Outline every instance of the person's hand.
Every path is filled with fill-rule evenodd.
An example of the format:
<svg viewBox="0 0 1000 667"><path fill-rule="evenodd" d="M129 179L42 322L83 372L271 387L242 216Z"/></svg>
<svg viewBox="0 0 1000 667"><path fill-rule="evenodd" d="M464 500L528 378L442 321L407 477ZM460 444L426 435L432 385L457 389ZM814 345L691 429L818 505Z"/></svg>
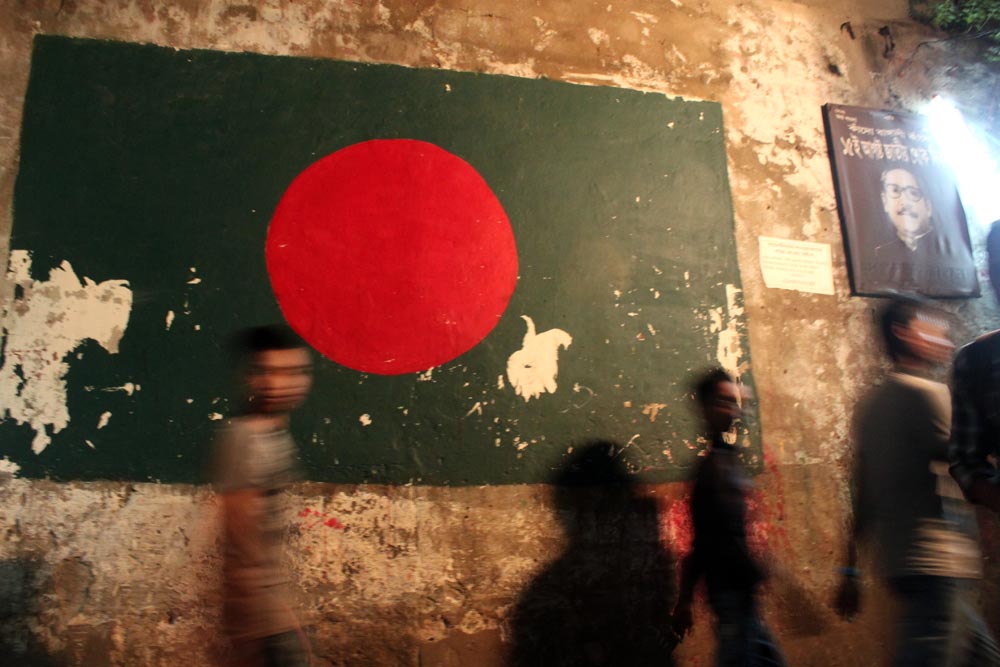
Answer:
<svg viewBox="0 0 1000 667"><path fill-rule="evenodd" d="M843 577L835 599L835 607L838 615L851 622L858 612L860 608L860 588L857 576L845 574Z"/></svg>
<svg viewBox="0 0 1000 667"><path fill-rule="evenodd" d="M691 630L693 623L690 602L678 602L672 615L672 627L674 632L678 638L682 638Z"/></svg>

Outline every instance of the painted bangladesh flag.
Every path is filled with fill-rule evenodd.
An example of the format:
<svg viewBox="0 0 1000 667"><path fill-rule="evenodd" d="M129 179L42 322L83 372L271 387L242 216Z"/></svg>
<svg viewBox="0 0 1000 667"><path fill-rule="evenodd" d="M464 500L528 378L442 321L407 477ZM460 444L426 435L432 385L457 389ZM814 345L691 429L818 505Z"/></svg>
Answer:
<svg viewBox="0 0 1000 667"><path fill-rule="evenodd" d="M719 105L624 90L494 76L298 58L201 51L42 36L35 43L23 124L9 275L17 287L4 321L0 464L29 477L201 482L212 433L230 409L225 339L237 328L286 319L317 352L316 389L294 423L307 477L317 481L446 484L542 482L573 448L595 438L615 441L645 480L660 481L684 478L702 446L688 394L692 372L720 363L750 379ZM756 427L750 418L739 435L751 464L760 457Z"/></svg>

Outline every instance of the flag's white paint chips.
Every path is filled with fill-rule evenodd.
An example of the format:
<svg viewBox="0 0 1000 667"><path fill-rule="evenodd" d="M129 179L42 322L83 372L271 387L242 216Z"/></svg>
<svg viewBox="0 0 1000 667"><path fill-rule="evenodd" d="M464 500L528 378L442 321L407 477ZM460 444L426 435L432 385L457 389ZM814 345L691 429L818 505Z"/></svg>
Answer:
<svg viewBox="0 0 1000 667"><path fill-rule="evenodd" d="M425 372L418 375L417 381L422 382L427 382L432 380L433 373L434 367L426 370Z"/></svg>
<svg viewBox="0 0 1000 667"><path fill-rule="evenodd" d="M52 269L46 281L31 279L31 257L27 250L12 250L7 279L16 285L19 292L2 313L5 344L3 364L0 368L0 417L28 424L36 431L31 448L37 455L51 443L51 435L65 429L70 419L67 404L66 376L70 368L66 359L84 340L93 339L111 354L118 353L118 346L128 324L132 301L132 293L126 280L109 280L99 283L85 277L81 280L67 261Z"/></svg>
<svg viewBox="0 0 1000 667"><path fill-rule="evenodd" d="M649 418L650 422L655 422L659 412L667 407L666 404L658 403L649 403L642 406L642 414L647 415Z"/></svg>
<svg viewBox="0 0 1000 667"><path fill-rule="evenodd" d="M482 416L483 412L481 402L477 401L472 407L465 415L465 417L469 417L474 413L479 414L477 415Z"/></svg>
<svg viewBox="0 0 1000 667"><path fill-rule="evenodd" d="M123 392L130 396L136 392L141 390L141 385L136 384L131 382L127 382L120 386L105 387L99 388L89 385L84 387L84 391L91 392L98 391L111 393L116 392ZM77 358L82 358L78 353Z"/></svg>
<svg viewBox="0 0 1000 667"><path fill-rule="evenodd" d="M94 444L91 440L87 439L86 438L85 443L92 449L96 449L95 445Z"/></svg>
<svg viewBox="0 0 1000 667"><path fill-rule="evenodd" d="M498 377L497 384L497 388L502 391L505 387L505 383L503 374L499 374Z"/></svg>
<svg viewBox="0 0 1000 667"><path fill-rule="evenodd" d="M368 426L372 424L372 419L369 414L365 413L367 414L362 414L359 418L360 423L364 426Z"/></svg>
<svg viewBox="0 0 1000 667"><path fill-rule="evenodd" d="M213 412L208 414L208 419L212 421L219 421L223 419L224 418L222 414L217 412Z"/></svg>
<svg viewBox="0 0 1000 667"><path fill-rule="evenodd" d="M8 459L5 455L0 461L0 474L5 474L15 476L17 475L21 468L17 463Z"/></svg>
<svg viewBox="0 0 1000 667"><path fill-rule="evenodd" d="M165 327L168 332L171 328L175 318L175 314L173 310L169 310L166 315L165 320Z"/></svg>
<svg viewBox="0 0 1000 667"><path fill-rule="evenodd" d="M527 325L527 331L523 339L522 348L509 356L507 364L507 376L517 395L522 396L526 402L533 398L540 397L543 392L553 393L557 390L558 360L558 348L568 348L573 342L570 334L560 329L553 329L537 334L534 321L529 316L522 316Z"/></svg>
<svg viewBox="0 0 1000 667"><path fill-rule="evenodd" d="M100 416L97 425L97 429L100 430L106 427L108 424L112 415L111 411L104 411Z"/></svg>
<svg viewBox="0 0 1000 667"><path fill-rule="evenodd" d="M121 386L103 388L101 391L108 392L123 392L130 396L131 396L136 392L141 390L141 385L130 382L126 382Z"/></svg>
<svg viewBox="0 0 1000 667"><path fill-rule="evenodd" d="M718 334L717 351L717 360L721 366L737 379L741 376L746 364L742 361L743 353L739 332L739 323L744 311L740 302L741 290L730 284L726 284L726 306L714 308L710 310L711 320L709 329L711 333Z"/></svg>

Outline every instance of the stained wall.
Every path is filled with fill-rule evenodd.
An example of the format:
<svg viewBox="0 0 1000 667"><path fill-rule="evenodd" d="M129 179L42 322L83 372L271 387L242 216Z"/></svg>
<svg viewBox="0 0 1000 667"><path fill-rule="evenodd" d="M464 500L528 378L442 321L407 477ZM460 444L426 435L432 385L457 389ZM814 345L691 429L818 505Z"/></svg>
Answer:
<svg viewBox="0 0 1000 667"><path fill-rule="evenodd" d="M9 1L0 19L0 186L3 230L8 230L32 37L40 33L153 43L172 47L254 51L491 73L645 90L722 103L739 259L765 457L764 471L756 478L754 541L770 552L775 573L766 595L767 614L794 665L868 665L888 644L884 596L872 592L868 609L852 626L836 619L829 607L842 540L847 493L844 479L850 408L882 366L872 324L873 300L850 297L820 110L825 102L917 111L934 93L956 97L969 118L990 130L996 112L994 75L966 44L951 42L911 19L908 3L654 0L630 2L463 2L177 1ZM501 665L516 635L515 610L540 573L582 544L590 563L641 553L654 538L673 562L689 541L681 484L635 489L644 502L595 511L607 521L584 528L576 544L567 519L594 509L587 500L558 498L544 485L458 487L307 484L297 488L289 557L303 596L321 665ZM68 483L23 479L8 465L0 490L1 633L22 656L33 655L38 664L145 665L206 664L222 652L216 628L218 547L213 498L202 486L102 482ZM835 296L766 289L760 275L757 237L761 235L829 243L833 248ZM995 326L997 303L989 293L979 299L945 304L960 317L962 340ZM712 638L703 606L698 631L676 652L677 664L709 664ZM606 534L628 535L624 553L598 548ZM991 618L1000 619L1000 596L987 585L984 599ZM623 506L655 521L656 530L629 522ZM649 559L626 560L626 571L649 572ZM985 220L969 222L978 252ZM991 522L986 525L987 549L997 548Z"/></svg>

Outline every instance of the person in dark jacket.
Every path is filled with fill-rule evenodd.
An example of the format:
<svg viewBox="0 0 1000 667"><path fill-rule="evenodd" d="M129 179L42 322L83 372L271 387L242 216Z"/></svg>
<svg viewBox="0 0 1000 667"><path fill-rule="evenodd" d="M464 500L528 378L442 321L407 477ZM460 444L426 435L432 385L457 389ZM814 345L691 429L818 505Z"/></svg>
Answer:
<svg viewBox="0 0 1000 667"><path fill-rule="evenodd" d="M859 610L859 573L857 569L857 542L866 542L874 553L877 572L897 600L897 632L894 665L901 667L932 667L948 665L999 665L1000 655L991 634L969 598L981 576L981 558L976 541L975 515L949 474L946 459L951 408L948 387L934 379L934 372L947 362L952 352L947 316L921 300L895 297L881 313L881 332L894 368L884 381L870 390L859 402L854 415L853 519L837 604L838 612L849 619Z"/></svg>
<svg viewBox="0 0 1000 667"><path fill-rule="evenodd" d="M760 616L757 602L758 588L766 576L764 568L751 552L747 541L746 499L751 483L740 460L738 451L725 440L741 413L739 390L730 375L720 368L705 374L695 387L695 395L706 423L710 445L697 470L690 502L693 526L693 547L682 567L679 597L674 614L674 628L678 635L685 635L692 625L691 606L694 589L701 578L705 580L710 605L717 618L718 646L715 660L719 667L779 667L785 664L784 658Z"/></svg>

